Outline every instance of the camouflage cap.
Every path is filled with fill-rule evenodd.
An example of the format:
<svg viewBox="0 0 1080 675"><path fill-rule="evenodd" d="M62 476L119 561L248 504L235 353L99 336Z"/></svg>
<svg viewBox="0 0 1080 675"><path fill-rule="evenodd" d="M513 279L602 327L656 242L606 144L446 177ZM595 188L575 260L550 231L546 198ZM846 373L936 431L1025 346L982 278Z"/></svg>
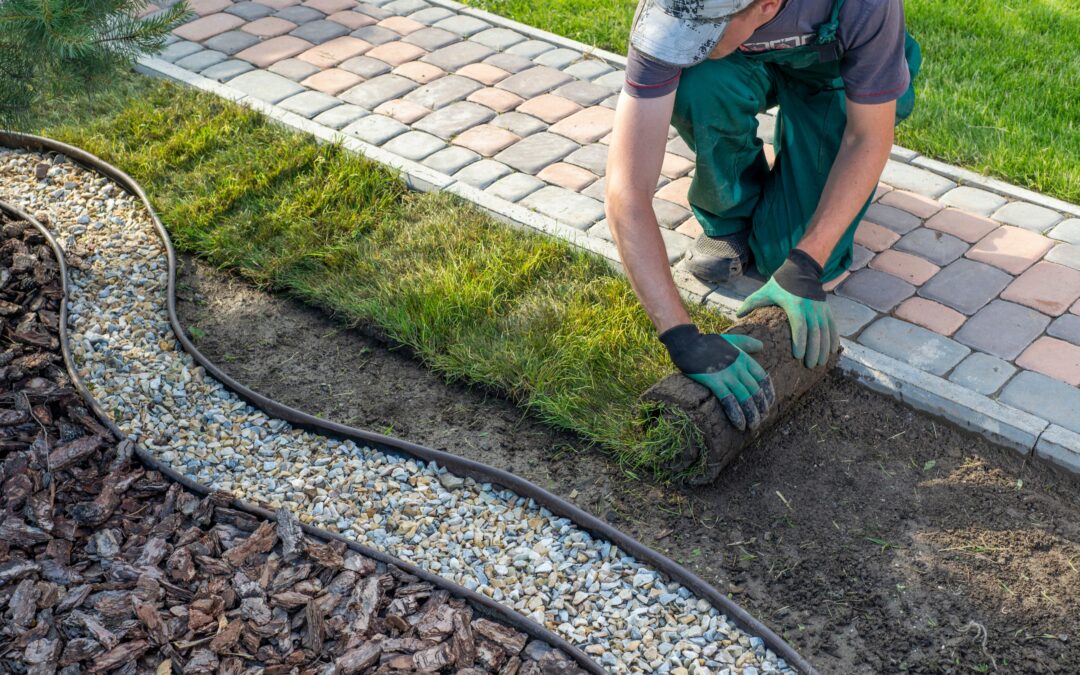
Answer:
<svg viewBox="0 0 1080 675"><path fill-rule="evenodd" d="M674 66L689 67L705 60L722 37L731 16L751 5L754 0L641 0L631 33L631 44L639 51L659 62Z"/></svg>

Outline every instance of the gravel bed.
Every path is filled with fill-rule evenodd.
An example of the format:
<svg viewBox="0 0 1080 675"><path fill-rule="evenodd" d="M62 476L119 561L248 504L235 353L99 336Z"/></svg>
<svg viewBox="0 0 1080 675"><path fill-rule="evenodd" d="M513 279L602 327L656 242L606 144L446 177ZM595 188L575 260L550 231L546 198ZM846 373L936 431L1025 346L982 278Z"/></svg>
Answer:
<svg viewBox="0 0 1080 675"><path fill-rule="evenodd" d="M437 467L295 429L248 406L199 368L173 338L165 309L168 270L165 251L142 204L107 179L56 156L0 149L0 197L30 212L51 228L65 250L81 259L83 269L72 269L69 328L78 372L121 429L161 459L197 481L273 509L288 508L302 520L338 532L484 594L553 629L614 672L657 673L794 672L756 637L743 633L711 605L602 540L597 540L568 521L509 491L454 476Z"/></svg>

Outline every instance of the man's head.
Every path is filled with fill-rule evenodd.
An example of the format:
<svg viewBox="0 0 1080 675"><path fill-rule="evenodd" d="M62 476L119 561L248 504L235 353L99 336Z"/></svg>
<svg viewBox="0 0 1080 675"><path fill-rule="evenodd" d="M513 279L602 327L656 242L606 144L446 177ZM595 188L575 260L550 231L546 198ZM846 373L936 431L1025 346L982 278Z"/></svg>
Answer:
<svg viewBox="0 0 1080 675"><path fill-rule="evenodd" d="M784 0L641 0L631 34L631 42L637 50L658 61L675 66L688 67L710 58L720 58L734 51L759 27L772 19L783 5Z"/></svg>

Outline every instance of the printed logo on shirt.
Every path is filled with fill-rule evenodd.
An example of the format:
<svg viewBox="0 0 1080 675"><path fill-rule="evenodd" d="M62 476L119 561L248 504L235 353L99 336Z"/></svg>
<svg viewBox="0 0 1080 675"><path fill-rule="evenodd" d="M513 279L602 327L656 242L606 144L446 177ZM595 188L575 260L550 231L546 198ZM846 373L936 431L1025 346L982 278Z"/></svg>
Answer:
<svg viewBox="0 0 1080 675"><path fill-rule="evenodd" d="M762 42L747 42L740 46L740 51L753 53L792 48L804 46L813 43L816 39L817 33L809 33L801 36L793 36Z"/></svg>

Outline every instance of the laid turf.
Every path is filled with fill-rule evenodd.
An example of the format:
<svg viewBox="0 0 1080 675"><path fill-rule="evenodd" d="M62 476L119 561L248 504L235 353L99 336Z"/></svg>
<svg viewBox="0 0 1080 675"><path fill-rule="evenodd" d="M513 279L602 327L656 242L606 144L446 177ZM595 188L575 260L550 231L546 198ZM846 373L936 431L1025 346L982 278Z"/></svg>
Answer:
<svg viewBox="0 0 1080 675"><path fill-rule="evenodd" d="M419 358L447 378L496 389L552 424L575 432L618 457L629 470L657 470L690 430L685 424L671 423L643 432L636 398L651 384L672 369L627 281L600 259L546 236L510 229L450 195L409 193L390 171L335 146L320 145L307 136L284 129L256 113L207 94L132 75L90 98L56 101L31 130L81 147L126 170L146 188L179 249L190 252L263 288L285 292L352 322L375 328L394 343L409 346ZM694 319L707 329L720 329L727 323L720 316L695 307Z"/></svg>
<svg viewBox="0 0 1080 675"><path fill-rule="evenodd" d="M919 101L914 116L898 128L897 143L927 155L1076 203L1080 201L1080 2L1073 0L1046 0L1004 4L997 0L905 0L907 26L923 46L924 64L917 86ZM623 54L636 2L630 0L463 0L467 3L561 35Z"/></svg>

